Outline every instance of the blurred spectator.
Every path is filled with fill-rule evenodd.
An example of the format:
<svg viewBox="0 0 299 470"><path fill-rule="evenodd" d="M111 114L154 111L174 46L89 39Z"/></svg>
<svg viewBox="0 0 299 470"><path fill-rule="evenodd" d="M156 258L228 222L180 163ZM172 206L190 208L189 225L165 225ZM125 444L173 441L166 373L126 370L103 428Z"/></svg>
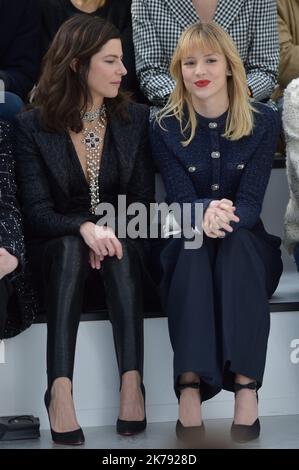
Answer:
<svg viewBox="0 0 299 470"><path fill-rule="evenodd" d="M299 0L278 0L277 4L278 14L278 21L280 45L280 60L278 81L279 87L274 91L273 98L276 99L281 96L285 87L294 79L299 77Z"/></svg>
<svg viewBox="0 0 299 470"><path fill-rule="evenodd" d="M10 123L0 121L0 153L1 157L0 162L0 339L15 336L23 330L30 326L38 310L38 307L35 293L31 287L29 274L24 257L24 243L22 229L22 221L16 198L16 187L14 175L14 163L12 151L12 128Z"/></svg>
<svg viewBox="0 0 299 470"><path fill-rule="evenodd" d="M289 253L293 255L299 272L299 77L288 85L284 93L283 124L286 140L287 174L290 192L290 197L287 208L285 218L285 232L284 241Z"/></svg>
<svg viewBox="0 0 299 470"><path fill-rule="evenodd" d="M38 74L40 58L39 42L40 28L40 15L39 6L35 0L0 0L0 77L2 87L5 91L4 96L4 103L0 101L0 118L11 120L16 113L20 110L27 95L32 88L36 80Z"/></svg>

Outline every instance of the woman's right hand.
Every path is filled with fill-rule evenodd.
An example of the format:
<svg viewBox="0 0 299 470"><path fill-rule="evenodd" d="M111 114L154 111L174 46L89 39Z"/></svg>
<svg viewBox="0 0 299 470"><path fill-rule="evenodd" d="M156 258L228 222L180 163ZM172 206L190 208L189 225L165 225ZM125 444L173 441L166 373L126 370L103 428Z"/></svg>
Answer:
<svg viewBox="0 0 299 470"><path fill-rule="evenodd" d="M97 255L91 248L89 251L89 262L92 269L97 269L97 270L101 269L101 263L104 259L104 256L102 255Z"/></svg>
<svg viewBox="0 0 299 470"><path fill-rule="evenodd" d="M17 267L19 263L18 259L4 248L0 247L0 279L14 271Z"/></svg>
<svg viewBox="0 0 299 470"><path fill-rule="evenodd" d="M223 199L221 200L215 200L210 203L209 206L205 212L203 223L203 229L206 235L211 238L221 238L225 237L226 232L231 232L234 230L230 225L230 221L239 222L240 219L234 213L236 208L233 206L233 202L227 199Z"/></svg>
<svg viewBox="0 0 299 470"><path fill-rule="evenodd" d="M97 259L100 261L106 256L115 256L119 259L123 258L123 253L122 246L120 242L116 236L113 230L109 227L99 226L91 222L84 222L80 227L80 233L84 241L89 247L94 254L97 255Z"/></svg>

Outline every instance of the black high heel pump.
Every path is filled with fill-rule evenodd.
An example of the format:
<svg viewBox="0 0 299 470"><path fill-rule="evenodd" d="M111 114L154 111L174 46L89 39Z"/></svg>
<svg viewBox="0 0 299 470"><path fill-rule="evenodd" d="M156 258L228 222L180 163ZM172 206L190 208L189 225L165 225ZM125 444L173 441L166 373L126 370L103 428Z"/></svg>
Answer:
<svg viewBox="0 0 299 470"><path fill-rule="evenodd" d="M48 415L50 426L52 438L53 442L57 444L66 445L80 445L84 443L85 442L85 438L82 430L80 426L80 428L73 431L67 432L57 432L52 429L51 424L49 412L50 400L51 402L50 394L48 390L45 393L44 400Z"/></svg>
<svg viewBox="0 0 299 470"><path fill-rule="evenodd" d="M122 420L118 418L117 421L116 427L117 431L118 434L126 436L131 436L139 433L144 431L146 427L147 423L146 416L146 411L145 413L145 418L141 421L132 421ZM144 401L144 411L145 409L145 389L143 383L141 383L140 387L141 389Z"/></svg>

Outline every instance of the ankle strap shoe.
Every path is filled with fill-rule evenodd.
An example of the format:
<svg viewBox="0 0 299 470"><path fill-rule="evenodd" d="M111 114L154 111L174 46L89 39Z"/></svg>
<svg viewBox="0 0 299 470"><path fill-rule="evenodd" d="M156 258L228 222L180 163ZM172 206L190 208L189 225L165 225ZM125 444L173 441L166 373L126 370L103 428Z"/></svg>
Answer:
<svg viewBox="0 0 299 470"><path fill-rule="evenodd" d="M233 421L231 428L231 438L236 442L240 443L244 443L258 438L260 434L260 422L258 417L252 425L235 424ZM234 384L235 394L243 389L248 389L256 391L256 397L258 402L258 395L256 390L257 388L257 382L256 381L246 384L242 384L236 383Z"/></svg>
<svg viewBox="0 0 299 470"><path fill-rule="evenodd" d="M176 425L176 435L179 440L192 447L197 447L205 435L205 429L203 421L200 426L184 426L178 418ZM200 387L200 383L197 382L193 383L188 383L178 384L177 389L180 392L185 389L190 388L199 390L200 400L201 401Z"/></svg>

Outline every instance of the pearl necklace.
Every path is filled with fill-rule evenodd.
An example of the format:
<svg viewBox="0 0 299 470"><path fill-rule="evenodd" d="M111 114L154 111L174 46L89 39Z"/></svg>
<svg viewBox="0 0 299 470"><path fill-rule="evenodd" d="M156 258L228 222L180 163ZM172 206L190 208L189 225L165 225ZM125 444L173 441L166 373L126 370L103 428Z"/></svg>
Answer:
<svg viewBox="0 0 299 470"><path fill-rule="evenodd" d="M85 145L86 155L87 173L89 181L90 197L91 204L90 211L94 214L96 213L96 209L100 201L99 175L105 131L107 124L107 119L106 106L103 104L100 108L94 111L89 111L83 114L80 118L84 121L90 122L97 121L92 127L85 127L82 132L83 136L81 142Z"/></svg>

